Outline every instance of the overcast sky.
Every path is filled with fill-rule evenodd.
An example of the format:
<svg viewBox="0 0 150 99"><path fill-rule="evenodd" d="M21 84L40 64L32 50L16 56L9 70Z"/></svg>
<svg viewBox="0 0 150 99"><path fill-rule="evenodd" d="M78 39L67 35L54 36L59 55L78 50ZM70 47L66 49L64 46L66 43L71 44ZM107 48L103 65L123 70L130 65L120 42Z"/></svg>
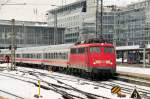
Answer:
<svg viewBox="0 0 150 99"><path fill-rule="evenodd" d="M1 5L0 10L0 19L4 19L9 20L13 19L13 18L17 20L30 21L36 21L34 20L42 21L46 21L45 15L46 11L51 10L49 9L55 8L49 5L59 5L66 4L76 1L76 0L0 0L0 4L6 3L4 2L8 1L8 4L10 3L14 3L19 4L27 3L27 5ZM105 5L115 4L124 6L124 5L128 4L132 2L140 1L142 0L103 0Z"/></svg>

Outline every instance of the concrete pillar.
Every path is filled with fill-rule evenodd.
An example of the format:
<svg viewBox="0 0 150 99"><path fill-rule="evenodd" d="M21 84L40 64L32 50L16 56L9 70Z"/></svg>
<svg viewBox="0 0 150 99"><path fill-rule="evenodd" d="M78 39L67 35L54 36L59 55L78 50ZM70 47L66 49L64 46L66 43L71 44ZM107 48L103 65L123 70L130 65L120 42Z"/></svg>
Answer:
<svg viewBox="0 0 150 99"><path fill-rule="evenodd" d="M150 66L150 52L148 52L148 63Z"/></svg>
<svg viewBox="0 0 150 99"><path fill-rule="evenodd" d="M124 51L122 51L122 63L124 63Z"/></svg>

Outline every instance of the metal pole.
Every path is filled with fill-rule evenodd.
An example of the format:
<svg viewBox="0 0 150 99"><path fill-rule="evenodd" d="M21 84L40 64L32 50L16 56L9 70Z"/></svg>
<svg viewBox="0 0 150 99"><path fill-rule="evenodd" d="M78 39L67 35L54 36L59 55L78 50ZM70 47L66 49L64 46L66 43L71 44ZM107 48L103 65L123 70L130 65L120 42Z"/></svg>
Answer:
<svg viewBox="0 0 150 99"><path fill-rule="evenodd" d="M102 34L103 30L103 0L101 0L101 32L100 36L102 39L103 32Z"/></svg>
<svg viewBox="0 0 150 99"><path fill-rule="evenodd" d="M57 27L57 13L55 9L54 12L54 46L56 43L56 39Z"/></svg>
<svg viewBox="0 0 150 99"><path fill-rule="evenodd" d="M15 61L15 55L16 43L15 45L16 41L15 43L16 38L15 27L15 19L10 20L12 21L12 30L11 43L11 70L14 70L15 68L15 64L16 66Z"/></svg>
<svg viewBox="0 0 150 99"><path fill-rule="evenodd" d="M103 33L103 0L101 0L101 21L100 19L101 23L101 27L100 36L101 40L103 38L102 34L103 35L102 31ZM99 10L99 0L97 0L96 11L96 38L98 34L98 17L99 13L98 15L99 11L98 8Z"/></svg>
<svg viewBox="0 0 150 99"><path fill-rule="evenodd" d="M97 39L98 31L98 12L99 4L99 0L97 0L96 9L96 37Z"/></svg>
<svg viewBox="0 0 150 99"><path fill-rule="evenodd" d="M113 9L114 15L114 41L113 41L115 48L116 46L116 38L117 40L116 35L117 37L116 32L116 7L115 4Z"/></svg>
<svg viewBox="0 0 150 99"><path fill-rule="evenodd" d="M145 68L145 56L146 48L144 46L143 51L143 68Z"/></svg>

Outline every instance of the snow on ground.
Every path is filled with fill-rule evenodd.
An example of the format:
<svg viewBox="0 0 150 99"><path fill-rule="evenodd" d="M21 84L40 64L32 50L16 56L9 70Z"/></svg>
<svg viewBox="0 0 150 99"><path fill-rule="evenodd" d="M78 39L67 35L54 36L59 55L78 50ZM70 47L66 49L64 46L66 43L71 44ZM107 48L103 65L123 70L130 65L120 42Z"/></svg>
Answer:
<svg viewBox="0 0 150 99"><path fill-rule="evenodd" d="M25 82L15 79L3 76L0 75L0 90L8 92L24 98L25 99L37 99L33 96L37 94L38 94L38 87L35 86L35 85ZM49 90L49 91L42 89L41 90L41 94L42 98L40 99L63 99L61 95ZM16 97L14 97L5 93L4 93L0 91L0 96L2 96L6 98L7 99L16 99Z"/></svg>
<svg viewBox="0 0 150 99"><path fill-rule="evenodd" d="M122 72L120 71L127 72L131 73L129 72L134 73L143 74L150 75L150 68L145 68L141 66L142 67L131 67L127 66L129 67L125 66L117 66L117 71ZM141 63L141 65L142 65L142 64Z"/></svg>
<svg viewBox="0 0 150 99"><path fill-rule="evenodd" d="M23 75L23 73L18 71L10 71L6 70L4 71L0 71L0 90L6 91L14 94L24 98L27 99L37 99L33 96L36 94L38 94L38 87L37 87L33 84L8 77L8 76L2 76L1 74L5 75L9 73L10 74L9 76L16 77L13 75L18 75L17 78L24 80L30 81L32 80L27 80L29 79L24 77L28 77L32 78L37 79L37 78L31 75L27 74ZM68 75L52 72L51 73L45 70L40 70L28 68L22 68L20 67L17 69L22 70L26 71L24 70L37 71L51 75L55 75L66 76L65 78L69 78L75 81L64 80L60 79L61 81L70 85L83 91L95 94L100 95L111 98L112 99L120 99L120 97L117 97L117 95L111 94L111 90L100 87L97 89L95 89L95 86L91 84L81 84L84 82L88 82L86 81L79 80L79 78L78 77L74 77L70 75ZM41 95L44 96L39 99L63 99L63 97L59 94L55 92L54 91L41 89ZM142 68L124 67L117 66L117 71L123 71L134 72L150 74L150 69ZM53 79L47 78L49 77L40 76L39 78L45 81L49 81L48 82L60 85L62 85L58 83L58 82ZM7 97L5 98L12 99L16 99L16 98L9 95L0 91L0 96ZM3 67L6 66L7 68L7 64L0 64L0 68L2 65ZM126 98L121 98L122 99L129 99L130 96L128 94ZM74 92L70 92L70 93L74 93L75 94ZM79 93L78 96L80 96ZM44 84L43 82L42 84Z"/></svg>

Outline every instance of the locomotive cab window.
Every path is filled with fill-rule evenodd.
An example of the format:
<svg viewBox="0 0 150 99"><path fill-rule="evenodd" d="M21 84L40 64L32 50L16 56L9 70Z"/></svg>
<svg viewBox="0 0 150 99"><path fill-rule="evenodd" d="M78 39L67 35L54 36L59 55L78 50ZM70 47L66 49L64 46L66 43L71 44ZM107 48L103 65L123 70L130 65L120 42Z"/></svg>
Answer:
<svg viewBox="0 0 150 99"><path fill-rule="evenodd" d="M85 48L79 48L78 50L78 54L81 54L85 53Z"/></svg>
<svg viewBox="0 0 150 99"><path fill-rule="evenodd" d="M104 52L107 53L114 53L114 48L112 47L104 47Z"/></svg>
<svg viewBox="0 0 150 99"><path fill-rule="evenodd" d="M77 49L75 48L71 48L71 54L76 54L77 53Z"/></svg>
<svg viewBox="0 0 150 99"><path fill-rule="evenodd" d="M93 52L97 53L100 53L100 47L90 47L90 53L95 53Z"/></svg>

